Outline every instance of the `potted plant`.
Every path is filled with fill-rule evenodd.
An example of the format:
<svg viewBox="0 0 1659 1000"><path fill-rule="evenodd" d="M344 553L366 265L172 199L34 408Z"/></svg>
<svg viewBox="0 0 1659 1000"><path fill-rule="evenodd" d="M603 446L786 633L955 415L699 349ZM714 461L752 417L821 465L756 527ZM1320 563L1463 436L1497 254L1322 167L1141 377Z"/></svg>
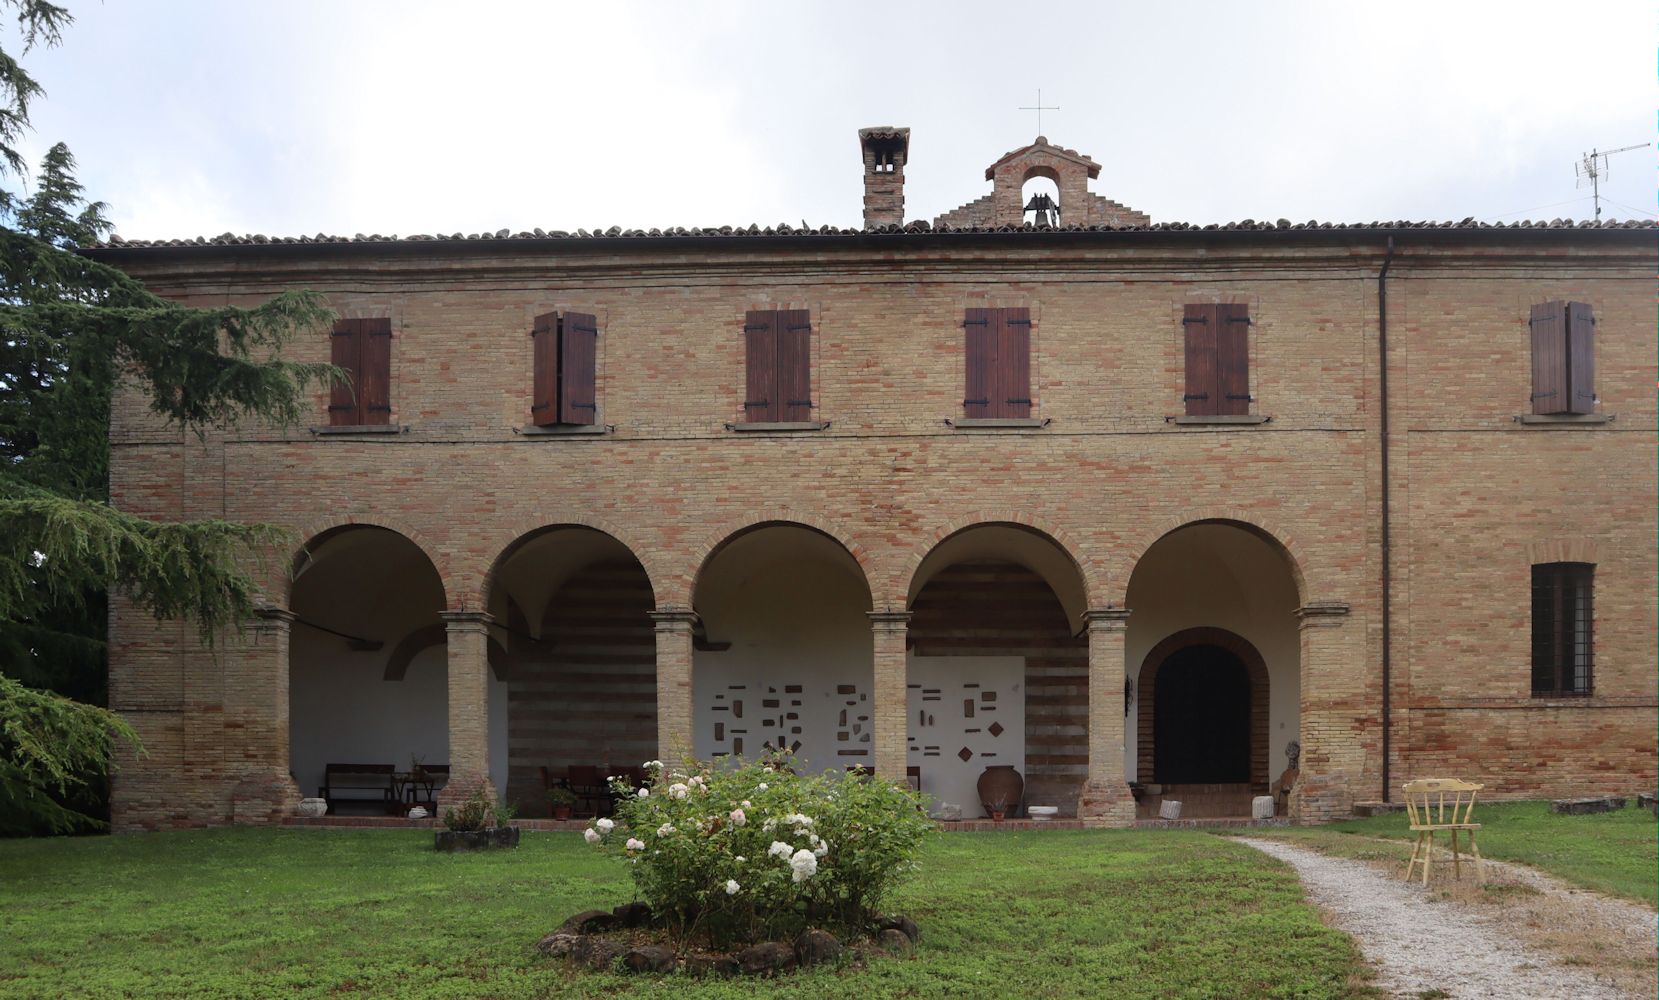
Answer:
<svg viewBox="0 0 1659 1000"><path fill-rule="evenodd" d="M547 795L552 818L558 820L568 820L571 815L572 809L577 799L575 795L569 788L556 787L548 790Z"/></svg>
<svg viewBox="0 0 1659 1000"><path fill-rule="evenodd" d="M514 847L519 843L520 831L518 827L510 825L516 810L507 803L493 801L481 783L460 805L446 808L443 815L445 829L435 831L435 849L446 851Z"/></svg>

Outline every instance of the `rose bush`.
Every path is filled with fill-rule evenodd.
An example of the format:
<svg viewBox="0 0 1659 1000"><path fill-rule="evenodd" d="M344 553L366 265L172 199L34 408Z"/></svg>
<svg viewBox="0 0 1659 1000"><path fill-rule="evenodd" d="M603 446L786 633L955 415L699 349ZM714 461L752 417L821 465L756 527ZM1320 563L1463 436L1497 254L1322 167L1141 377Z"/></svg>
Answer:
<svg viewBox="0 0 1659 1000"><path fill-rule="evenodd" d="M895 885L912 870L924 837L932 830L919 794L886 781L843 772L798 776L788 753L751 762L729 759L718 766L692 760L677 768L647 761L648 781L637 792L620 785L615 820L598 820L583 834L588 843L626 858L639 894L682 941L696 937L718 947L737 941L788 940L810 926L845 932L860 930Z"/></svg>

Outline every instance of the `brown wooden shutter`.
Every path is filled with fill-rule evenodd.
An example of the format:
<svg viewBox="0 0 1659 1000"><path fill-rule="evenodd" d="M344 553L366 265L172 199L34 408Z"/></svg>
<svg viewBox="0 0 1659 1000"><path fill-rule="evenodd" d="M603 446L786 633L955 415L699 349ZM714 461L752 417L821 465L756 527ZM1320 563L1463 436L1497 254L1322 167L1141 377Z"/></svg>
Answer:
<svg viewBox="0 0 1659 1000"><path fill-rule="evenodd" d="M809 310L782 310L777 313L777 360L778 382L777 390L779 419L785 421L809 421L812 417L811 384L811 319Z"/></svg>
<svg viewBox="0 0 1659 1000"><path fill-rule="evenodd" d="M390 422L391 410L389 395L391 372L391 348L392 330L390 318L383 317L362 320L364 335L361 340L361 384L362 424L386 424Z"/></svg>
<svg viewBox="0 0 1659 1000"><path fill-rule="evenodd" d="M765 422L779 420L777 364L777 312L772 310L747 312L744 326L746 351L746 389L743 406L745 422Z"/></svg>
<svg viewBox="0 0 1659 1000"><path fill-rule="evenodd" d="M1183 325L1185 349L1185 411L1188 416L1215 415L1218 411L1216 407L1218 391L1216 358L1217 350L1217 311L1214 306L1203 304L1187 304L1184 310Z"/></svg>
<svg viewBox="0 0 1659 1000"><path fill-rule="evenodd" d="M1029 308L1008 308L997 311L1002 319L998 331L997 370L998 400L1002 403L999 416L1011 418L1028 418L1031 412L1030 341L1031 322Z"/></svg>
<svg viewBox="0 0 1659 1000"><path fill-rule="evenodd" d="M1580 414L1594 413L1595 399L1594 374L1594 316L1591 308L1587 303L1571 302L1566 304L1567 328L1567 361L1568 375L1566 381L1571 391L1568 412Z"/></svg>
<svg viewBox="0 0 1659 1000"><path fill-rule="evenodd" d="M1247 304L1218 304L1215 311L1216 371L1217 397L1214 412L1219 415L1245 415L1250 412L1248 334L1250 322Z"/></svg>
<svg viewBox="0 0 1659 1000"><path fill-rule="evenodd" d="M1532 305L1530 318L1532 361L1532 412L1536 414L1550 414L1568 412L1569 399L1566 367L1567 355L1565 305L1560 300Z"/></svg>
<svg viewBox="0 0 1659 1000"><path fill-rule="evenodd" d="M591 425L596 421L596 361L597 323L594 314L567 312L562 315L560 326L560 362L557 417L562 424Z"/></svg>
<svg viewBox="0 0 1659 1000"><path fill-rule="evenodd" d="M332 387L329 408L329 424L337 426L363 424L359 405L357 390L361 380L360 373L361 338L359 321L351 319L338 319L333 325L331 336L331 363L347 372L350 380L346 383L337 383Z"/></svg>
<svg viewBox="0 0 1659 1000"><path fill-rule="evenodd" d="M982 308L966 309L964 321L965 361L964 417L969 418L982 418L991 416L997 411L992 407L995 390L995 359L998 336L993 324L993 310Z"/></svg>
<svg viewBox="0 0 1659 1000"><path fill-rule="evenodd" d="M547 313L534 317L532 333L533 365L532 406L532 423L540 427L558 423L558 333L556 313Z"/></svg>

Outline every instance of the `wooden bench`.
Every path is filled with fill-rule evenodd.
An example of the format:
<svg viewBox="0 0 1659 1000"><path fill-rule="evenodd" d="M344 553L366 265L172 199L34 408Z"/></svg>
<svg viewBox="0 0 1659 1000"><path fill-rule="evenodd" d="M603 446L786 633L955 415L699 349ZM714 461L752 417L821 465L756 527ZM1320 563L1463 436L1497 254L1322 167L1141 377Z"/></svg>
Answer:
<svg viewBox="0 0 1659 1000"><path fill-rule="evenodd" d="M393 800L393 776L396 767L391 764L336 763L326 763L324 780L317 795L326 800L330 812L334 811L337 802L375 804L390 812L396 804Z"/></svg>

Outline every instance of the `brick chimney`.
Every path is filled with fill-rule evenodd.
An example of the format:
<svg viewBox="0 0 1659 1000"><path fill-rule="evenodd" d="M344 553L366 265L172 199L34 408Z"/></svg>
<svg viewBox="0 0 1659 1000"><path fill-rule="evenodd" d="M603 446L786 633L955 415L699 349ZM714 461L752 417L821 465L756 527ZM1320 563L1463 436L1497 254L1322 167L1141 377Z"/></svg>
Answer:
<svg viewBox="0 0 1659 1000"><path fill-rule="evenodd" d="M858 130L864 167L864 227L868 229L886 226L902 226L904 221L904 168L908 155L909 129L904 127L878 126Z"/></svg>

